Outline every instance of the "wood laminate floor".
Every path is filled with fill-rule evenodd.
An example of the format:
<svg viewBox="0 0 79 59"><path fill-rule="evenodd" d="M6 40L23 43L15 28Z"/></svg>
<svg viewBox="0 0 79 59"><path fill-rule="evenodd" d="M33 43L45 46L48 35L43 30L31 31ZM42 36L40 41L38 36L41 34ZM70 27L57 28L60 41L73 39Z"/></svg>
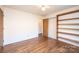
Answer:
<svg viewBox="0 0 79 59"><path fill-rule="evenodd" d="M53 39L40 36L40 37L35 38L23 41L11 44L4 46L3 51L5 53L78 53L79 51L79 47L74 46L63 42L58 41Z"/></svg>

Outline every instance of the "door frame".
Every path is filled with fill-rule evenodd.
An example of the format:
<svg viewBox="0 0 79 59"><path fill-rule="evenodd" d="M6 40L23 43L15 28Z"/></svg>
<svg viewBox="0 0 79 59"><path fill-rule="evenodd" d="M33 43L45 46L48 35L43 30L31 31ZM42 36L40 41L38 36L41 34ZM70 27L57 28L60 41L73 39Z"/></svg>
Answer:
<svg viewBox="0 0 79 59"><path fill-rule="evenodd" d="M0 52L4 51L3 50L3 45L4 41L3 36L3 17L4 17L2 9L0 7L0 15L2 19L2 31L1 29L2 33L1 36L2 36L0 48Z"/></svg>

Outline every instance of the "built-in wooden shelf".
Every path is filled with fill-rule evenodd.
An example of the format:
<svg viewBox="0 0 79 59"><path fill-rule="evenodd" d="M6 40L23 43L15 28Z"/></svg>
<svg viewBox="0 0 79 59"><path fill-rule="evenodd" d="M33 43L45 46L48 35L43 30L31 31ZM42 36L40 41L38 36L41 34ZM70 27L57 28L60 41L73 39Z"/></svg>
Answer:
<svg viewBox="0 0 79 59"><path fill-rule="evenodd" d="M63 41L64 40L64 41L69 41L70 43L73 43L79 45L79 41L75 40L76 38L71 39L71 37L66 38L66 37L63 36L59 36L59 34L66 34L66 35L70 35L70 36L76 36L76 37L79 37L79 33L76 33L76 32L79 32L79 28L77 28L79 26L79 23L78 20L79 20L79 17L76 16L76 17L75 16L70 17L68 16L68 17L65 17L63 19L60 19L59 17L63 16L63 15L68 15L71 14L71 15L74 14L75 15L74 13L79 13L79 10L69 11L71 11L57 15L57 38L58 40L60 39L61 40ZM64 27L59 27L59 26L69 26L65 28ZM65 30L66 32L63 31L59 31L59 28L60 30ZM72 26L77 26L76 28L73 27ZM73 30L70 33L69 30ZM64 23L63 23L64 20ZM75 31L77 31L75 32ZM67 22L66 21L67 21ZM71 21L71 22L70 22ZM76 21L76 22L75 22ZM65 23L66 22L66 23Z"/></svg>
<svg viewBox="0 0 79 59"><path fill-rule="evenodd" d="M68 38L58 37L58 38L69 41L74 43L79 44L79 41L73 40Z"/></svg>
<svg viewBox="0 0 79 59"><path fill-rule="evenodd" d="M79 34L70 33L64 32L57 32L59 33L66 34L70 35L79 36Z"/></svg>
<svg viewBox="0 0 79 59"><path fill-rule="evenodd" d="M59 28L57 29L61 29L72 30L79 31L79 29L75 28Z"/></svg>
<svg viewBox="0 0 79 59"><path fill-rule="evenodd" d="M79 20L79 17L75 18L70 18L58 20L58 21L62 21L71 20Z"/></svg>
<svg viewBox="0 0 79 59"><path fill-rule="evenodd" d="M66 24L57 24L60 25L79 25L79 23L68 23Z"/></svg>

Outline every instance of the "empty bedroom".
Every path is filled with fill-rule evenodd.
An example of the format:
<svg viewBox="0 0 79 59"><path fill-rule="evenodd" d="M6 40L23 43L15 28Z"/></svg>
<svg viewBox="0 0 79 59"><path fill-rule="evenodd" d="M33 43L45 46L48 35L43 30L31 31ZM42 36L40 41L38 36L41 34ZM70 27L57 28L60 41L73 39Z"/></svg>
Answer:
<svg viewBox="0 0 79 59"><path fill-rule="evenodd" d="M79 53L79 5L0 5L0 52L3 53Z"/></svg>

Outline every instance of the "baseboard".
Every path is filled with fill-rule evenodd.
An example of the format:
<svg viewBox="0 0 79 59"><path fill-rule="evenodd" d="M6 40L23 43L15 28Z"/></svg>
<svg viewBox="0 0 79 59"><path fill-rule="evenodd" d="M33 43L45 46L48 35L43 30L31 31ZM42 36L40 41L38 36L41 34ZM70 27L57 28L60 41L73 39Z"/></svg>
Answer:
<svg viewBox="0 0 79 59"><path fill-rule="evenodd" d="M42 35L42 33L37 34L40 35Z"/></svg>
<svg viewBox="0 0 79 59"><path fill-rule="evenodd" d="M49 38L56 40L58 40L56 38L48 37Z"/></svg>
<svg viewBox="0 0 79 59"><path fill-rule="evenodd" d="M22 42L28 40L26 41L31 40L35 38L39 38L38 37L37 35L36 37L34 37L23 40L11 43L4 45L3 46L3 47L11 44Z"/></svg>
<svg viewBox="0 0 79 59"><path fill-rule="evenodd" d="M28 37L30 36L20 39L19 39L15 41L16 40L8 42L5 41L3 45L3 46L14 43L20 42L26 40L32 39L33 38L38 37L38 34L32 36Z"/></svg>

